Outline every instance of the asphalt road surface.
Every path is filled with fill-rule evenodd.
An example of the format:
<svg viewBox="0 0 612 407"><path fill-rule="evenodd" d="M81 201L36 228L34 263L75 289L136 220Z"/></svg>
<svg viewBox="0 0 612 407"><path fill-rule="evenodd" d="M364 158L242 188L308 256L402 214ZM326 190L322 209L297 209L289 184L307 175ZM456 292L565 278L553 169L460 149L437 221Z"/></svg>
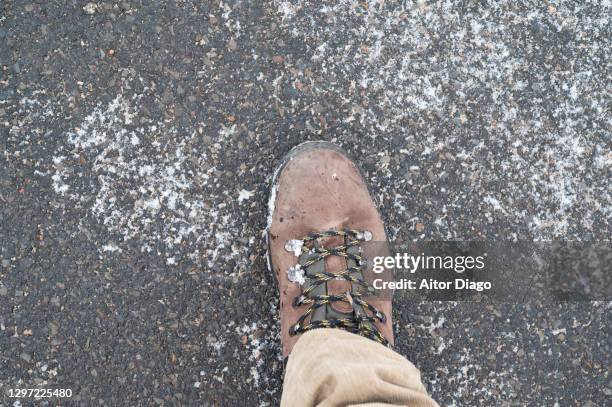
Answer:
<svg viewBox="0 0 612 407"><path fill-rule="evenodd" d="M0 405L277 405L283 385L275 286L265 267L264 231L269 182L277 161L294 146L305 140L333 140L351 153L365 171L395 244L416 240L607 240L611 237L610 3L606 1L402 1L304 1L44 2L3 0L0 6L0 319ZM555 303L546 299L494 304L467 302L417 302L396 300L394 314L398 350L421 368L425 385L442 406L602 406L610 404L610 301ZM70 400L10 399L7 388L72 388Z"/></svg>

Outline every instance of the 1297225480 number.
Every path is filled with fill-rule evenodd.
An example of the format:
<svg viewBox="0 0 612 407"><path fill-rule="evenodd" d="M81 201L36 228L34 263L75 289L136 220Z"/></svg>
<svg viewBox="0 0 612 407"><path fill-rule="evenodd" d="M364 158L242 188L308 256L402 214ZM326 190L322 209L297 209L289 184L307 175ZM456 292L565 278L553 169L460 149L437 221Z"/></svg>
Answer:
<svg viewBox="0 0 612 407"><path fill-rule="evenodd" d="M7 394L9 398L72 398L72 389L66 388L57 389L45 388L8 388Z"/></svg>

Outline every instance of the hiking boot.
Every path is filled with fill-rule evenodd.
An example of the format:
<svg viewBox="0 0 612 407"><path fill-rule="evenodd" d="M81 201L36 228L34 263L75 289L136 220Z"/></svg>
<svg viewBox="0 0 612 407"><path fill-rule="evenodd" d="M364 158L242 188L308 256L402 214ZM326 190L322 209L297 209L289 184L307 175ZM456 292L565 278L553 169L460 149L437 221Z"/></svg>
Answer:
<svg viewBox="0 0 612 407"><path fill-rule="evenodd" d="M391 300L373 296L373 290L364 277L370 260L384 248L383 256L388 254L387 239L383 223L359 169L338 146L327 142L307 142L296 147L286 156L275 173L270 197L267 233L268 251L268 266L275 274L280 293L280 309L283 358L287 357L302 333L319 328L340 328L387 345L392 345Z"/></svg>

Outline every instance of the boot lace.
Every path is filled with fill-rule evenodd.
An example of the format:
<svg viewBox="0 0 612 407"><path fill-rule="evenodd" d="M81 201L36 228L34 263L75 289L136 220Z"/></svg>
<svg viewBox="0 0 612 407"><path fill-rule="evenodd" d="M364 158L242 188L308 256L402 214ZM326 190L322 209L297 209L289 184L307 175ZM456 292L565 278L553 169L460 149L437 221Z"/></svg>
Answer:
<svg viewBox="0 0 612 407"><path fill-rule="evenodd" d="M319 328L339 328L362 336L388 346L388 341L380 332L374 322L386 323L386 315L363 299L375 293L375 289L363 280L363 272L367 261L359 254L349 253L349 249L355 246L360 247L361 242L371 240L372 234L368 231L361 231L352 229L338 230L333 230L311 233L305 237L288 241L285 246L286 250L291 251L299 258L297 264L288 270L290 280L302 284L302 292L294 301L294 306L309 305L304 313L288 331L291 336ZM352 310L350 317L311 320L307 322L308 317L312 316L318 308L333 304L333 302L343 302L351 304ZM353 260L355 264L340 272L312 272L308 269L316 263L324 260L329 256L341 256L348 260ZM351 283L351 290L341 294L323 295L314 294L317 288L331 280L344 280ZM315 245L316 239L343 236L344 244L336 247L326 248ZM307 255L301 255L303 250ZM370 315L363 311L368 310Z"/></svg>

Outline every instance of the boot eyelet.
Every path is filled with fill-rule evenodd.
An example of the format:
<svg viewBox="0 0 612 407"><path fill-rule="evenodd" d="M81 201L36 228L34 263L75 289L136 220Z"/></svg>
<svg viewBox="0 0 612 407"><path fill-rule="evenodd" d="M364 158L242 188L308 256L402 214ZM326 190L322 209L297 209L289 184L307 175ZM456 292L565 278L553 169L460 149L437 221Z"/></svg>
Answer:
<svg viewBox="0 0 612 407"><path fill-rule="evenodd" d="M306 299L304 295L299 295L301 296L296 297L293 302L293 306L297 308L298 307L302 305L303 305L303 301Z"/></svg>

